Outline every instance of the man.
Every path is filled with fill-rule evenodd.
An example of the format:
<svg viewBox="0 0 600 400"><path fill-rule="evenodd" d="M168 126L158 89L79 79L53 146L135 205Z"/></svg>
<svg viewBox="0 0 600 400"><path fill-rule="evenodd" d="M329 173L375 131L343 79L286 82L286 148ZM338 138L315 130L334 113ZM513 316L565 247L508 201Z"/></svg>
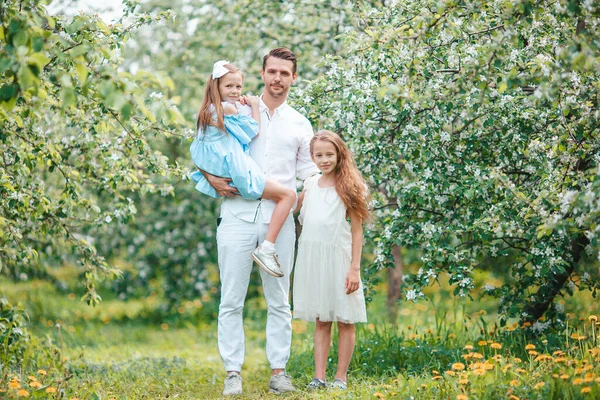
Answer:
<svg viewBox="0 0 600 400"><path fill-rule="evenodd" d="M218 255L221 285L221 298L218 321L218 342L220 354L227 372L225 380L223 395L242 394L242 380L240 373L243 364L245 348L242 314L252 268L251 252L264 240L275 203L265 200L246 200L238 196L235 188L228 185L229 180L204 173L210 183L220 196L224 196L217 233ZM260 135L250 143L250 155L267 176L292 189L296 190L296 178L303 180L319 171L310 158L309 143L314 133L309 121L286 103L290 86L296 81L296 56L287 48L275 48L264 57L261 75L265 85L260 104ZM295 391L290 378L284 371L290 354L292 318L289 301L289 280L294 257L295 227L291 213L279 234L275 245L284 275L281 279L273 276L260 269L264 295L267 303L266 352L272 371L270 382L270 393L280 393Z"/></svg>

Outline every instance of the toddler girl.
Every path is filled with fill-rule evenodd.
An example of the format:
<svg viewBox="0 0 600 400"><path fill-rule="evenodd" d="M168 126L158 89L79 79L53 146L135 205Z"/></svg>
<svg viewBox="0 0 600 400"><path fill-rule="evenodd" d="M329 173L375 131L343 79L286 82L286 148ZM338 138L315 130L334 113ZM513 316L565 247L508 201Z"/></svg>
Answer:
<svg viewBox="0 0 600 400"><path fill-rule="evenodd" d="M203 101L197 119L197 134L190 148L192 158L199 171L194 172L191 177L196 183L196 189L205 194L218 198L218 194L210 185L204 174L206 173L221 177L230 178L232 184L243 198L255 200L261 198L272 200L277 203L270 222L265 241L251 253L251 257L268 273L277 277L283 276L274 245L276 239L296 200L296 193L275 181L266 178L264 173L249 155L249 143L258 134L260 117L258 96L241 97L243 75L241 71L227 61L221 60L214 64L212 73L207 82Z"/></svg>

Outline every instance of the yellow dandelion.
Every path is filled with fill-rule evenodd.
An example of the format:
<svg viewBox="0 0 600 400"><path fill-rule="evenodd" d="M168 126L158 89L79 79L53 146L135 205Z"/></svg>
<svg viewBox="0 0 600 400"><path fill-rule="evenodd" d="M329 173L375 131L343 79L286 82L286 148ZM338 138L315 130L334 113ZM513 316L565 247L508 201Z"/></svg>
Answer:
<svg viewBox="0 0 600 400"><path fill-rule="evenodd" d="M461 357L466 360L472 358L474 353L470 352L470 353L462 355Z"/></svg>
<svg viewBox="0 0 600 400"><path fill-rule="evenodd" d="M374 331L375 329L375 328L374 324L370 323L368 324L368 328L370 331Z"/></svg>
<svg viewBox="0 0 600 400"><path fill-rule="evenodd" d="M438 375L436 375L432 377L433 380L436 381L434 380L438 380L442 379L442 376Z"/></svg>
<svg viewBox="0 0 600 400"><path fill-rule="evenodd" d="M9 382L8 387L14 389L19 389L21 387L20 383L16 380L13 379Z"/></svg>
<svg viewBox="0 0 600 400"><path fill-rule="evenodd" d="M592 356L596 356L600 354L600 348L596 347L594 348L588 350L588 351Z"/></svg>
<svg viewBox="0 0 600 400"><path fill-rule="evenodd" d="M596 377L598 378L595 378L595 382L598 383L600 383L600 377Z"/></svg>
<svg viewBox="0 0 600 400"><path fill-rule="evenodd" d="M517 373L522 374L526 373L527 372L526 370L522 368L518 368L516 371Z"/></svg>
<svg viewBox="0 0 600 400"><path fill-rule="evenodd" d="M448 337L449 339L453 339L457 336L455 334L451 333L449 335L448 333Z"/></svg>
<svg viewBox="0 0 600 400"><path fill-rule="evenodd" d="M528 354L534 356L535 356L539 354L538 352L534 350L530 350L529 352L528 350Z"/></svg>
<svg viewBox="0 0 600 400"><path fill-rule="evenodd" d="M445 375L446 374L450 376L455 376L455 372L451 370L447 370L449 371L445 371Z"/></svg>
<svg viewBox="0 0 600 400"><path fill-rule="evenodd" d="M524 328L530 327L532 325L531 322L524 322L521 326Z"/></svg>
<svg viewBox="0 0 600 400"><path fill-rule="evenodd" d="M598 321L598 317L595 315L590 315L588 318L588 319L590 322L594 322Z"/></svg>
<svg viewBox="0 0 600 400"><path fill-rule="evenodd" d="M437 375L439 375L439 371L435 370L432 370L432 374Z"/></svg>
<svg viewBox="0 0 600 400"><path fill-rule="evenodd" d="M45 376L47 373L47 371L42 369L40 369L36 372L39 374L43 376Z"/></svg>
<svg viewBox="0 0 600 400"><path fill-rule="evenodd" d="M425 388L429 387L425 384L421 384L421 386L420 384L421 388L425 389Z"/></svg>
<svg viewBox="0 0 600 400"><path fill-rule="evenodd" d="M583 379L581 378L576 378L572 380L572 384L575 385L581 385L583 383Z"/></svg>
<svg viewBox="0 0 600 400"><path fill-rule="evenodd" d="M511 364L509 363L502 367L502 372L505 373L511 368L513 364Z"/></svg>
<svg viewBox="0 0 600 400"><path fill-rule="evenodd" d="M27 390L23 389L19 389L17 392L17 396L20 397L29 397L30 393Z"/></svg>
<svg viewBox="0 0 600 400"><path fill-rule="evenodd" d="M520 398L516 396L511 394L509 397L509 400L520 400Z"/></svg>
<svg viewBox="0 0 600 400"><path fill-rule="evenodd" d="M483 354L475 352L474 354L473 352L473 358L479 359L483 359L484 358Z"/></svg>
<svg viewBox="0 0 600 400"><path fill-rule="evenodd" d="M577 340L581 341L587 339L587 336L583 335L579 336L578 336Z"/></svg>
<svg viewBox="0 0 600 400"><path fill-rule="evenodd" d="M165 323L162 323L160 326L162 330L167 331L169 329L169 325Z"/></svg>
<svg viewBox="0 0 600 400"><path fill-rule="evenodd" d="M463 385L467 385L469 382L469 380L464 378L459 380L459 384Z"/></svg>
<svg viewBox="0 0 600 400"><path fill-rule="evenodd" d="M575 374L580 374L584 372L584 369L582 368L576 368L574 371Z"/></svg>
<svg viewBox="0 0 600 400"><path fill-rule="evenodd" d="M513 362L516 363L520 363L523 361L519 358L515 357L514 359L513 357Z"/></svg>
<svg viewBox="0 0 600 400"><path fill-rule="evenodd" d="M519 385L519 384L518 380L514 379L509 382L510 386L511 386L515 387Z"/></svg>
<svg viewBox="0 0 600 400"><path fill-rule="evenodd" d="M457 371L461 371L465 369L465 365L462 363L459 362L452 364L451 369Z"/></svg>
<svg viewBox="0 0 600 400"><path fill-rule="evenodd" d="M572 333L570 337L573 339L578 340L579 336L577 333Z"/></svg>
<svg viewBox="0 0 600 400"><path fill-rule="evenodd" d="M491 345L490 343L490 347L493 349L497 349L496 350L502 349L502 345L498 343L492 343Z"/></svg>
<svg viewBox="0 0 600 400"><path fill-rule="evenodd" d="M587 386L588 387L584 387L581 389L581 393L590 393L591 391L591 387Z"/></svg>
<svg viewBox="0 0 600 400"><path fill-rule="evenodd" d="M560 379L566 380L569 379L570 376L567 374L562 374L561 376L560 374Z"/></svg>
<svg viewBox="0 0 600 400"><path fill-rule="evenodd" d="M54 387L50 386L51 387L46 388L45 392L48 393L56 393L57 391L58 390Z"/></svg>
<svg viewBox="0 0 600 400"><path fill-rule="evenodd" d="M492 359L497 360L495 361L500 361L502 359L502 355L501 354L497 354L493 356Z"/></svg>
<svg viewBox="0 0 600 400"><path fill-rule="evenodd" d="M372 395L378 398L384 398L384 395L382 393L378 392L377 392Z"/></svg>
<svg viewBox="0 0 600 400"><path fill-rule="evenodd" d="M564 355L564 351L560 350L557 350L552 353L553 356L562 356Z"/></svg>
<svg viewBox="0 0 600 400"><path fill-rule="evenodd" d="M566 358L561 356L562 357L558 357L553 360L556 363L564 363L568 360Z"/></svg>
<svg viewBox="0 0 600 400"><path fill-rule="evenodd" d="M537 347L536 346L532 344L528 344L525 346L525 350L533 350Z"/></svg>
<svg viewBox="0 0 600 400"><path fill-rule="evenodd" d="M476 375L481 376L486 374L486 369L482 368L478 368L478 369L473 370L473 373Z"/></svg>
<svg viewBox="0 0 600 400"><path fill-rule="evenodd" d="M476 343L480 346L484 346L487 345L487 341L485 340L481 340Z"/></svg>
<svg viewBox="0 0 600 400"><path fill-rule="evenodd" d="M552 373L552 377L555 379L558 379L559 377L559 375L555 373L553 375Z"/></svg>
<svg viewBox="0 0 600 400"><path fill-rule="evenodd" d="M472 364L468 367L473 370L475 369L478 369L483 368L483 363L479 362L476 362Z"/></svg>
<svg viewBox="0 0 600 400"><path fill-rule="evenodd" d="M538 389L539 389L544 386L545 386L545 382L539 382L535 384L533 388L537 390Z"/></svg>
<svg viewBox="0 0 600 400"><path fill-rule="evenodd" d="M490 363L486 361L487 362L483 363L483 368L487 370L491 370L494 369L494 364Z"/></svg>
<svg viewBox="0 0 600 400"><path fill-rule="evenodd" d="M28 379L31 381L34 381L38 379L34 376L30 375L29 377L28 375Z"/></svg>
<svg viewBox="0 0 600 400"><path fill-rule="evenodd" d="M459 395L457 395L456 400L468 400L468 396L461 394Z"/></svg>
<svg viewBox="0 0 600 400"><path fill-rule="evenodd" d="M43 386L39 381L36 380L29 383L29 385L30 387L35 388L39 388Z"/></svg>

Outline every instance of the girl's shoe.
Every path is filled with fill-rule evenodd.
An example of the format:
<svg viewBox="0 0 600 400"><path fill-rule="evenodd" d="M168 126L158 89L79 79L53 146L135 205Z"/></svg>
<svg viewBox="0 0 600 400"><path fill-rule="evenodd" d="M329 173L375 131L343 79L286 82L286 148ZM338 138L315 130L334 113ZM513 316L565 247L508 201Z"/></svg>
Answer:
<svg viewBox="0 0 600 400"><path fill-rule="evenodd" d="M281 269L278 259L276 251L264 251L259 245L255 250L251 252L251 256L254 261L264 270L271 275L279 278L285 276Z"/></svg>
<svg viewBox="0 0 600 400"><path fill-rule="evenodd" d="M324 389L327 387L327 383L324 381L318 378L313 378L311 382L307 385L307 389L310 390Z"/></svg>
<svg viewBox="0 0 600 400"><path fill-rule="evenodd" d="M335 389L342 390L347 390L347 383L342 380L338 378L337 378L331 383L331 387Z"/></svg>

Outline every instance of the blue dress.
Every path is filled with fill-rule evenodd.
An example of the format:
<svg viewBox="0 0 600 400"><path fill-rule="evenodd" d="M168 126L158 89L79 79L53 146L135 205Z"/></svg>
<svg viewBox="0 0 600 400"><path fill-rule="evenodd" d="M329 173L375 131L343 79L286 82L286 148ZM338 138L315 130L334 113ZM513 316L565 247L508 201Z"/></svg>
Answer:
<svg viewBox="0 0 600 400"><path fill-rule="evenodd" d="M226 133L211 125L204 130L199 130L190 148L191 157L198 168L213 175L232 179L231 185L235 187L243 198L250 199L257 199L261 197L265 187L266 177L254 160L249 156L249 143L258 133L258 123L248 115L224 115L224 122L227 133ZM198 170L189 175L196 184L195 188L199 191L215 198L220 197L210 185L206 179Z"/></svg>

